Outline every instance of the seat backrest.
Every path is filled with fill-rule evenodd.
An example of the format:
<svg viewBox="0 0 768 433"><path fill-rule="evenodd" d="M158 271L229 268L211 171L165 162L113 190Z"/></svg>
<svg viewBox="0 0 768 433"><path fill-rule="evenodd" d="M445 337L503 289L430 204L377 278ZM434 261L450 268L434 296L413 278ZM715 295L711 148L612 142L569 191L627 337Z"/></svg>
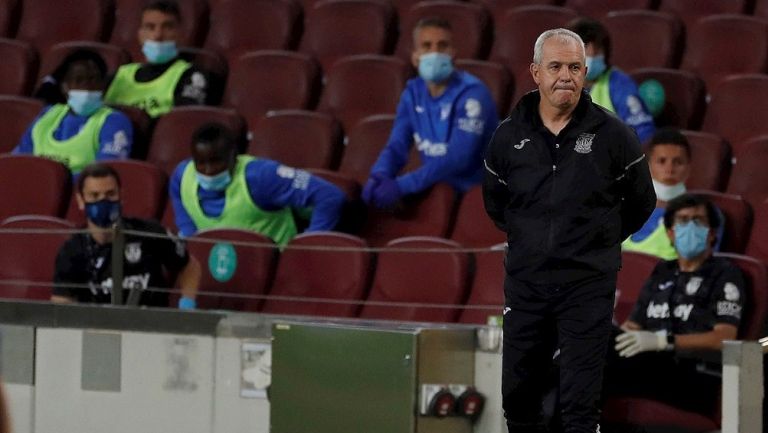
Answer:
<svg viewBox="0 0 768 433"><path fill-rule="evenodd" d="M40 113L45 105L40 100L25 97L13 96L0 96L0 116L3 120L0 124L0 153L9 153L19 144L24 133Z"/></svg>
<svg viewBox="0 0 768 433"><path fill-rule="evenodd" d="M289 300L267 299L261 312L277 314L296 314L318 316L347 317L355 317L360 308L360 303L365 297L371 270L371 253L366 250L367 244L358 237L346 234L329 232L303 233L294 238L282 253L280 257L270 295L295 298ZM324 302L320 300L334 300L343 302ZM305 302L297 298L307 298Z"/></svg>
<svg viewBox="0 0 768 433"><path fill-rule="evenodd" d="M754 208L754 222L747 245L745 249L745 254L749 256L754 257L760 260L764 263L768 264L768 200L757 204Z"/></svg>
<svg viewBox="0 0 768 433"><path fill-rule="evenodd" d="M388 2L379 2L363 0L324 0L316 3L313 8L305 11L305 29L299 50L316 58L326 71L341 57L359 54L387 54L391 52L394 41L394 10Z"/></svg>
<svg viewBox="0 0 768 433"><path fill-rule="evenodd" d="M347 131L347 141L340 165L339 171L353 178L363 185L369 177L371 168L377 159L381 151L385 146L390 135L394 122L395 116L390 114L375 115L364 118L355 124L352 129Z"/></svg>
<svg viewBox="0 0 768 433"><path fill-rule="evenodd" d="M212 229L202 231L187 239L187 245L190 252L200 263L203 271L200 283L200 292L197 297L198 308L207 309L219 309L257 311L263 301L260 297L267 292L272 280L277 252L272 241L267 237L252 231L236 229Z"/></svg>
<svg viewBox="0 0 768 433"><path fill-rule="evenodd" d="M0 94L5 95L28 95L31 91L38 63L38 58L36 52L29 43L20 40L0 39L0 57L3 61L0 65Z"/></svg>
<svg viewBox="0 0 768 433"><path fill-rule="evenodd" d="M699 19L708 15L721 14L739 14L747 12L747 6L748 0L698 0L694 1L684 0L661 0L659 10L671 13L678 16L684 21L686 28L690 28Z"/></svg>
<svg viewBox="0 0 768 433"><path fill-rule="evenodd" d="M61 41L73 40L94 41L103 40L108 31L108 18L113 12L113 6L112 1L95 0L79 0L76 6L69 2L53 2L46 0L23 0L21 16L18 31L16 38L31 43L40 53L45 53L50 46ZM86 12L87 19L82 15Z"/></svg>
<svg viewBox="0 0 768 433"><path fill-rule="evenodd" d="M389 242L384 250L379 253L372 288L367 302L395 302L457 305L464 303L467 293L469 256L460 250L460 245L452 241L437 238L423 237L407 237ZM454 322L458 316L459 310L455 308L428 307L413 305L383 305L365 304L358 317L369 319L383 319L405 321ZM427 270L441 270L436 272Z"/></svg>
<svg viewBox="0 0 768 433"><path fill-rule="evenodd" d="M270 110L295 109L309 109L319 95L320 71L316 62L305 54L281 51L260 51L245 54L230 63L230 73L223 104L236 108L240 114L247 118L254 119Z"/></svg>
<svg viewBox="0 0 768 433"><path fill-rule="evenodd" d="M687 129L696 129L700 127L706 106L706 94L704 81L693 72L663 68L643 68L632 71L630 75L639 86L646 81L652 79L658 81L664 89L665 103L661 112L654 119L657 126L670 126Z"/></svg>
<svg viewBox="0 0 768 433"><path fill-rule="evenodd" d="M715 89L710 89L711 97L706 110L702 127L703 131L711 132L722 136L733 145L744 143L750 138L757 135L768 134L768 125L761 116L756 116L755 113L762 113L768 111L768 76L761 74L749 74L747 75L738 75L726 78L719 83ZM734 153L738 153L738 149L734 149Z"/></svg>
<svg viewBox="0 0 768 433"><path fill-rule="evenodd" d="M319 111L327 112L340 120L344 128L348 130L360 120L365 117L375 114L394 114L409 73L407 66L402 60L392 57L372 55L359 55L345 58L340 60L327 72L325 85L319 107Z"/></svg>
<svg viewBox="0 0 768 433"><path fill-rule="evenodd" d="M723 238L720 244L720 251L741 254L744 252L752 226L753 214L751 206L741 196L713 191L689 191L692 193L698 194L703 196L713 203L723 213L725 220L724 225Z"/></svg>
<svg viewBox="0 0 768 433"><path fill-rule="evenodd" d="M478 185L467 191L463 196L459 205L454 226L450 238L467 247L479 247L496 245L505 240L505 234L499 229L495 225L485 211L482 193L482 188Z"/></svg>
<svg viewBox="0 0 768 433"><path fill-rule="evenodd" d="M734 163L726 192L739 195L749 202L755 208L768 198L768 163L768 135L763 135L754 138L737 147L740 152L734 156Z"/></svg>
<svg viewBox="0 0 768 433"><path fill-rule="evenodd" d="M283 164L298 168L319 168L330 169L336 167L342 150L342 139L341 128L338 122L328 114L299 110L270 111L258 122L248 122L254 126L250 130L251 139L248 150L249 154L276 160Z"/></svg>
<svg viewBox="0 0 768 433"><path fill-rule="evenodd" d="M98 42L84 41L69 41L52 45L48 51L43 54L41 66L38 75L38 79L50 74L58 67L69 54L79 49L87 49L98 53L106 63L108 75L113 75L121 65L128 63L130 59L129 53L123 48L113 45Z"/></svg>
<svg viewBox="0 0 768 433"><path fill-rule="evenodd" d="M617 287L616 302L614 310L614 319L617 324L621 324L628 319L630 314L636 303L643 286L660 260L658 257L642 253L626 251L622 253L622 265L617 275Z"/></svg>
<svg viewBox="0 0 768 433"><path fill-rule="evenodd" d="M451 25L453 36L453 45L456 52L456 58L479 59L487 57L490 44L490 25L491 21L488 11L483 7L477 4L460 2L448 0L437 0L420 2L412 6L405 15L401 15L400 36L396 52L398 56L406 61L410 62L413 49L413 31L417 23L423 18L436 16L448 21Z"/></svg>
<svg viewBox="0 0 768 433"><path fill-rule="evenodd" d="M683 24L680 19L670 13L646 10L623 10L608 13L602 20L611 37L611 62L626 71L643 67L676 68L679 64L682 53Z"/></svg>
<svg viewBox="0 0 768 433"><path fill-rule="evenodd" d="M150 141L148 156L148 161L158 165L164 172L170 176L178 163L190 156L191 141L194 133L198 128L210 122L220 123L229 128L238 139L245 136L245 121L233 110L213 107L197 106L176 107L158 119Z"/></svg>
<svg viewBox="0 0 768 433"><path fill-rule="evenodd" d="M756 340L764 336L766 315L768 314L768 274L765 263L752 257L735 254L717 253L716 256L727 258L743 272L747 285L747 298L745 311L742 315L742 321L739 332L739 338L746 340Z"/></svg>
<svg viewBox="0 0 768 433"><path fill-rule="evenodd" d="M301 9L299 5L293 2L268 0L229 0L217 2L211 5L210 28L204 47L216 51L233 61L247 51L262 50L283 50L294 49L298 42Z"/></svg>
<svg viewBox="0 0 768 433"><path fill-rule="evenodd" d="M688 28L686 46L680 69L689 70L698 74L707 83L707 87L711 90L724 77L731 74L764 73L768 67L768 22L762 19L741 15L715 15L700 19L693 26Z"/></svg>
<svg viewBox="0 0 768 433"><path fill-rule="evenodd" d="M691 167L690 174L685 183L687 188L693 190L700 190L723 191L728 180L728 176L731 171L731 150L727 142L722 137L709 133L696 131L684 130L682 132L688 141L691 149Z"/></svg>
<svg viewBox="0 0 768 433"><path fill-rule="evenodd" d="M8 298L46 300L50 299L52 289L50 285L53 280L56 256L60 247L71 235L67 231L75 228L68 222L55 217L35 215L21 215L5 219L0 225L0 280L16 280L17 284L0 283L0 298ZM18 230L15 234L12 230Z"/></svg>
<svg viewBox="0 0 768 433"><path fill-rule="evenodd" d="M497 112L502 119L509 110L511 96L514 92L514 79L506 67L499 63L467 59L455 61L456 68L464 70L480 79L488 88L496 104Z"/></svg>
<svg viewBox="0 0 768 433"><path fill-rule="evenodd" d="M9 38L15 36L19 21L21 8L20 6L21 0L4 0L0 2L0 38Z"/></svg>
<svg viewBox="0 0 768 433"><path fill-rule="evenodd" d="M625 0L618 2L615 0L565 0L564 6L574 9L581 15L590 17L595 19L602 20L608 14L613 11L636 10L645 10L650 9L654 6L655 0Z"/></svg>
<svg viewBox="0 0 768 433"><path fill-rule="evenodd" d="M46 158L24 155L0 155L0 197L3 197L3 204L0 208L0 220L16 215L33 214L61 217L65 213L71 189L71 175L69 169L61 163Z"/></svg>
<svg viewBox="0 0 768 433"><path fill-rule="evenodd" d="M504 288L503 290L505 271L504 266L505 244L500 244L487 251L474 253L474 271L471 284L469 297L465 305L472 308L465 308L461 313L458 321L463 323L488 324L488 316L501 316L503 312L504 298ZM489 308L480 308L484 306L492 306Z"/></svg>

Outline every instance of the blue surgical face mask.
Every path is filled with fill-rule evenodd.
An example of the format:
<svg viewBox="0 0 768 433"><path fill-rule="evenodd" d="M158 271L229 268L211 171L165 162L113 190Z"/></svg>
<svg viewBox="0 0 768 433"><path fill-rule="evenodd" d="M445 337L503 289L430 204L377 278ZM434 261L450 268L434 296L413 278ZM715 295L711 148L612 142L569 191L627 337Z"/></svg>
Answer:
<svg viewBox="0 0 768 433"><path fill-rule="evenodd" d="M213 176L209 176L196 172L196 177L199 184L203 189L211 191L220 191L225 190L230 183L232 179L229 170L225 170L220 173Z"/></svg>
<svg viewBox="0 0 768 433"><path fill-rule="evenodd" d="M594 81L605 71L607 67L604 55L599 55L595 56L586 56L586 62L587 70L586 79L589 81Z"/></svg>
<svg viewBox="0 0 768 433"><path fill-rule="evenodd" d="M178 55L178 49L175 41L164 41L162 42L150 40L146 40L143 44L142 49L144 55L149 63L158 64L165 63L174 58Z"/></svg>
<svg viewBox="0 0 768 433"><path fill-rule="evenodd" d="M78 115L83 116L89 116L103 106L103 92L99 91L75 90L68 90L68 104L72 111Z"/></svg>
<svg viewBox="0 0 768 433"><path fill-rule="evenodd" d="M675 239L675 246L681 257L688 259L693 259L706 251L709 231L709 227L699 225L692 220L685 223L676 223L674 227Z"/></svg>
<svg viewBox="0 0 768 433"><path fill-rule="evenodd" d="M120 217L121 213L121 205L119 201L113 201L106 199L98 201L85 203L85 210L87 218L96 225L103 228L108 228L114 225Z"/></svg>
<svg viewBox="0 0 768 433"><path fill-rule="evenodd" d="M450 76L453 71L453 66L451 57L447 54L443 53L433 52L431 53L424 54L419 57L418 70L420 77L426 81L435 82L440 82L444 81Z"/></svg>

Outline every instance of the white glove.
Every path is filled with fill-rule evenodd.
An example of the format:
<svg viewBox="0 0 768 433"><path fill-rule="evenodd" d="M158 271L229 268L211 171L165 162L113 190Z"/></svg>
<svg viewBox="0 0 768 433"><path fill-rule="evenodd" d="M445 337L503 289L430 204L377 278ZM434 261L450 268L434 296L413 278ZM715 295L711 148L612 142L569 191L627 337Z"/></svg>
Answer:
<svg viewBox="0 0 768 433"><path fill-rule="evenodd" d="M620 356L628 358L643 352L667 350L668 346L666 329L654 332L641 330L639 331L627 331L617 336L615 348Z"/></svg>

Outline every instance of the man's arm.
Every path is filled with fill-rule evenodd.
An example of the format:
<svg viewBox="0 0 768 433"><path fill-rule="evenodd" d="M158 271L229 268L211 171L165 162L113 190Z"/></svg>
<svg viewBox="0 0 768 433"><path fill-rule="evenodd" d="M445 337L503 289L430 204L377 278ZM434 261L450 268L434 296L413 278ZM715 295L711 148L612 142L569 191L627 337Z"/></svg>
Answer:
<svg viewBox="0 0 768 433"><path fill-rule="evenodd" d="M62 245L57 254L55 261L55 265L53 279L54 286L52 290L51 301L57 303L72 303L77 301L77 288L68 287L68 284L84 284L88 282L88 278L84 275L85 269L85 264L78 261L72 249L75 244L71 239Z"/></svg>
<svg viewBox="0 0 768 433"><path fill-rule="evenodd" d="M210 74L201 71L193 65L185 71L179 80L174 93L174 106L195 105L211 105L213 96L212 87L212 80Z"/></svg>
<svg viewBox="0 0 768 433"><path fill-rule="evenodd" d="M180 163L175 170L169 183L169 196L174 212L175 223L179 231L180 236L185 237L192 236L197 230L196 225L191 218L184 207L181 198L181 181L187 163L191 163L188 159Z"/></svg>
<svg viewBox="0 0 768 433"><path fill-rule="evenodd" d="M118 111L114 111L107 118L99 134L99 149L95 160L126 159L130 157L133 141L133 128L131 123L127 116Z"/></svg>
<svg viewBox="0 0 768 433"><path fill-rule="evenodd" d="M621 195L622 199L621 210L622 225L621 230L621 242L642 227L656 207L656 196L654 191L648 166L645 156L642 152L637 138L627 130L624 134L624 149L620 172L617 180L621 188Z"/></svg>
<svg viewBox="0 0 768 433"><path fill-rule="evenodd" d="M34 126L38 121L50 108L50 106L46 106L27 128L25 131L16 147L12 150L12 154L33 154L34 148L32 137L32 130Z"/></svg>
<svg viewBox="0 0 768 433"><path fill-rule="evenodd" d="M487 213L496 226L503 231L506 231L506 221L504 213L505 209L511 198L509 191L503 162L499 155L503 154L502 149L505 135L504 130L509 121L505 120L499 126L493 136L485 155L484 164L485 173L482 187L483 193L484 206Z"/></svg>
<svg viewBox="0 0 768 433"><path fill-rule="evenodd" d="M402 94L398 106L392 130L386 145L371 168L371 173L381 173L390 178L394 178L402 168L407 163L411 146L413 142L413 134L414 130L410 118L409 111L413 109L413 103L406 89Z"/></svg>
<svg viewBox="0 0 768 433"><path fill-rule="evenodd" d="M180 288L182 297L183 297L195 300L199 287L200 281L202 274L202 270L199 261L190 255L187 263L179 272L176 279L176 287Z"/></svg>

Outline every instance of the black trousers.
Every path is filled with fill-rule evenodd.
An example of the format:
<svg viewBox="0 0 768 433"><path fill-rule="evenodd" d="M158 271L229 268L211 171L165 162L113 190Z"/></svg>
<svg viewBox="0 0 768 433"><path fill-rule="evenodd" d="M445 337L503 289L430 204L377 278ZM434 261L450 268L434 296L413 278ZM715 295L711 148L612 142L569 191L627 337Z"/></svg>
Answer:
<svg viewBox="0 0 768 433"><path fill-rule="evenodd" d="M616 278L616 273L583 280L569 285L538 285L514 280L508 276L505 281L505 305L503 327L503 356L502 389L503 405L509 433L546 432L542 408L542 399L551 382L550 375L554 351L559 348L559 385L561 430L567 433L593 433L597 430L603 371L610 337Z"/></svg>

